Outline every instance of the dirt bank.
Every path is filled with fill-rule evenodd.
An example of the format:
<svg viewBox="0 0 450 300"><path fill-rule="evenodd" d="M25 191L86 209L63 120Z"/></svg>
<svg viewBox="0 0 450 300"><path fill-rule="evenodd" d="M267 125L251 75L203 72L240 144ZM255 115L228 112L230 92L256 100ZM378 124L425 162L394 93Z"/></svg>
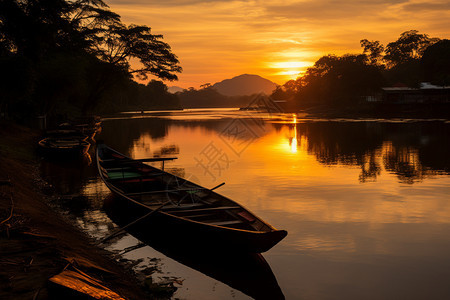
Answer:
<svg viewBox="0 0 450 300"><path fill-rule="evenodd" d="M36 144L38 140L38 132L9 123L1 122L0 127L0 299L40 299L59 298L49 284L48 279L63 270L68 264L68 259L80 262L79 268L96 278L102 280L105 285L127 299L139 299L148 298L132 275L112 260L107 252L92 245L88 237L71 225L67 223L47 206L44 200L44 196L40 191L41 182L37 170L38 162L34 153ZM89 267L87 262L94 263L95 267Z"/></svg>

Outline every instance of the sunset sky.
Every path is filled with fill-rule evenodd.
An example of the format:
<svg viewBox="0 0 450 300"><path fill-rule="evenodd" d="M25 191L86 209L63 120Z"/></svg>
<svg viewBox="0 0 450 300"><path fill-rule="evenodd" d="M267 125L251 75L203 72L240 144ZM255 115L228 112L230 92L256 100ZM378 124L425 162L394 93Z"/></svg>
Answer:
<svg viewBox="0 0 450 300"><path fill-rule="evenodd" d="M165 42L169 43L181 62L184 71L179 76L179 82L166 82L170 86L175 85L185 88L193 86L197 88L203 83L213 83L245 73L257 74L280 84L297 77L323 55L330 54L361 53L360 40L366 38L370 40L378 40L385 44L396 40L402 32L415 29L432 37L450 38L450 2L446 0L432 0L428 1L414 0L368 0L360 1L338 0L258 0L242 1L214 0L208 1L186 0L168 0L162 1L140 0L106 0L112 11L121 15L123 22L150 26L154 34L163 34Z"/></svg>

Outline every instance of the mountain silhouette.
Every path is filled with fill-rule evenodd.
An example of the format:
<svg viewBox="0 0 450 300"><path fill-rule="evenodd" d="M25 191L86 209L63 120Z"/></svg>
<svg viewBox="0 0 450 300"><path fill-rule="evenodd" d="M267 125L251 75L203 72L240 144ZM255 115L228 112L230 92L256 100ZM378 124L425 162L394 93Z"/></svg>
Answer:
<svg viewBox="0 0 450 300"><path fill-rule="evenodd" d="M184 88L182 88L178 86L172 86L168 87L168 92L174 94L178 92L180 92L184 91Z"/></svg>
<svg viewBox="0 0 450 300"><path fill-rule="evenodd" d="M246 74L241 75L237 76L230 79L226 79L213 85L213 88L217 90L221 94L227 96L237 96L250 95L260 93L264 93L270 95L275 89L277 85L271 81L260 76L256 75Z"/></svg>

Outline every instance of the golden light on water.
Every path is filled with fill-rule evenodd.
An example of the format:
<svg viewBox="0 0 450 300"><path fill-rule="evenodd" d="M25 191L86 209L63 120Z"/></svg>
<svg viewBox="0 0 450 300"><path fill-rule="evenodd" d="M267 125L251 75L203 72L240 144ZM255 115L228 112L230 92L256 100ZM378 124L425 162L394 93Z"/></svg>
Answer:
<svg viewBox="0 0 450 300"><path fill-rule="evenodd" d="M291 153L296 153L298 152L298 148L297 131L297 119L295 114L293 114L293 119L292 124L294 124L293 127L293 131L294 131L292 139L290 139L290 145Z"/></svg>

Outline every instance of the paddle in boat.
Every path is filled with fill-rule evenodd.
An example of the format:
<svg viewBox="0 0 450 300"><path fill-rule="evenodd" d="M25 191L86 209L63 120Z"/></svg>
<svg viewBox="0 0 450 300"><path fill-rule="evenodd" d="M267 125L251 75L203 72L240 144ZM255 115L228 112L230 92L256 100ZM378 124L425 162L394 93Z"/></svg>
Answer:
<svg viewBox="0 0 450 300"><path fill-rule="evenodd" d="M100 176L106 185L119 199L127 204L127 209L122 212L133 215L135 221L127 226L140 227L151 235L163 236L168 239L179 241L180 245L187 245L192 243L196 245L204 245L204 249L212 248L219 250L260 253L269 250L287 235L286 231L276 229L236 202L213 191L223 184L211 189L205 188L187 180L168 173L164 171L164 162L175 158L132 159L103 144L99 144L96 151L97 165ZM163 162L163 168L159 169L143 163L159 161Z"/></svg>

